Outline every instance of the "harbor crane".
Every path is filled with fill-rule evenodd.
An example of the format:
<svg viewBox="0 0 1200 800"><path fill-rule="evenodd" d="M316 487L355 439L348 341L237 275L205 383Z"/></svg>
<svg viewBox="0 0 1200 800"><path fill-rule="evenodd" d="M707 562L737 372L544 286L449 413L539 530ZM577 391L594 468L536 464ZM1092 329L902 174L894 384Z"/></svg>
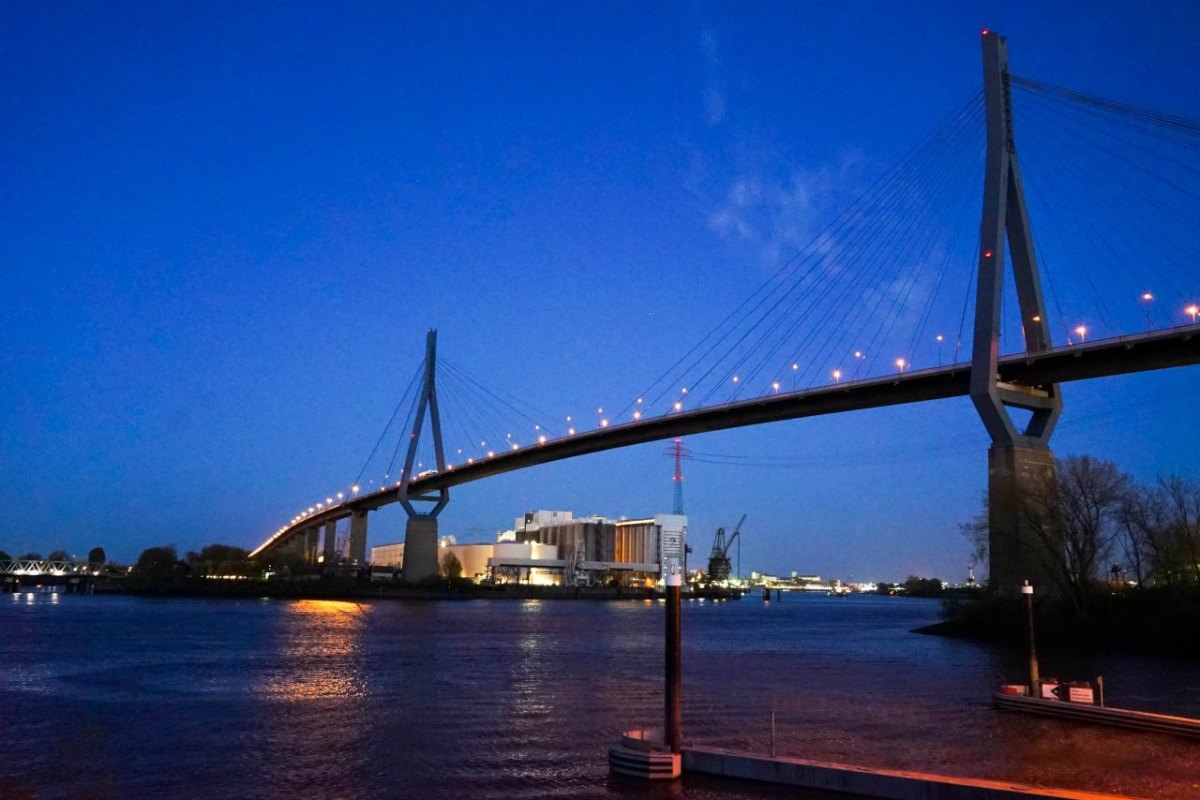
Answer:
<svg viewBox="0 0 1200 800"><path fill-rule="evenodd" d="M728 553L734 542L738 538L741 527L745 520L747 515L743 514L736 527L727 539L725 529L721 526L717 530L708 566L708 580L712 583L728 581L731 573L731 563Z"/></svg>

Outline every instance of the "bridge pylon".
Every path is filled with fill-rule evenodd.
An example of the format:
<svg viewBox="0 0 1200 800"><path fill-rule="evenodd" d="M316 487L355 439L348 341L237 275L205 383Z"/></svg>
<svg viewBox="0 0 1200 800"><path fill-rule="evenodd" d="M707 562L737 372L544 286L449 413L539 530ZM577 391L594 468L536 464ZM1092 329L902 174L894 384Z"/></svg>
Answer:
<svg viewBox="0 0 1200 800"><path fill-rule="evenodd" d="M987 140L970 387L970 396L990 436L988 498L989 544L989 586L994 592L1015 593L1025 579L1036 585L1045 585L1053 562L1046 541L1031 528L1025 509L1033 492L1044 493L1055 485L1054 457L1048 443L1063 406L1058 384L1029 385L1001 382L998 371L1002 296L1007 244L1014 277L1025 351L1032 354L1050 349L1051 341L1013 132L1006 38L986 29L982 34L983 69ZM1023 430L1015 424L1009 410L1017 408L1031 414Z"/></svg>
<svg viewBox="0 0 1200 800"><path fill-rule="evenodd" d="M414 477L413 470L421 434L428 413L437 471L444 472L446 468L435 382L436 372L436 330L430 329L427 334L424 373L400 484L398 498L408 517L406 528L403 567L404 582L412 583L437 576L439 571L438 558L438 533L437 516L449 501L449 488L442 487L436 495L415 495L409 493L409 484ZM432 503L430 507L419 511L413 502Z"/></svg>

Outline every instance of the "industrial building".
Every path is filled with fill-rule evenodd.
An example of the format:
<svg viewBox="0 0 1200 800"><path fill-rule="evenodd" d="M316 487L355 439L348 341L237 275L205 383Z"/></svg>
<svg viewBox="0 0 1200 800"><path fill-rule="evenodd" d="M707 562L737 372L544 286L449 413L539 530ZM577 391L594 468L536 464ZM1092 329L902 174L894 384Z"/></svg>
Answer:
<svg viewBox="0 0 1200 800"><path fill-rule="evenodd" d="M463 566L462 576L478 581L489 580L498 584L519 583L539 585L637 585L657 582L667 559L685 560L687 519L685 515L659 514L649 518L612 520L599 516L576 518L571 511L538 510L517 518L512 529L498 533L496 544L459 545L449 536L439 542L439 564L447 553L453 553ZM403 563L403 543L372 547L372 565L401 567Z"/></svg>
<svg viewBox="0 0 1200 800"><path fill-rule="evenodd" d="M493 544L457 544L452 536L440 538L438 548L438 562L440 566L446 554L453 554L462 566L462 577L479 582L489 576L489 562L492 557ZM374 568L385 567L399 569L403 566L404 550L404 542L376 546L371 549L371 563Z"/></svg>

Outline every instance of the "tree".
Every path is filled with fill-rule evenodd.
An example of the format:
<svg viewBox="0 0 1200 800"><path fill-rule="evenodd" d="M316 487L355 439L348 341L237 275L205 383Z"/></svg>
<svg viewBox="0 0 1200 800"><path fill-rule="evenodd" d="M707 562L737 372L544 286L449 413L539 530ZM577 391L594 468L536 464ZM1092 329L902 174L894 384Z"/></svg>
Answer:
<svg viewBox="0 0 1200 800"><path fill-rule="evenodd" d="M983 500L981 513L971 520L959 525L959 530L967 539L971 546L971 564L976 565L987 565L989 557L989 518L987 498L985 493Z"/></svg>
<svg viewBox="0 0 1200 800"><path fill-rule="evenodd" d="M7 552L0 550L0 561L5 561L13 559Z"/></svg>
<svg viewBox="0 0 1200 800"><path fill-rule="evenodd" d="M176 550L173 545L159 547L152 547L143 551L133 569L135 575L148 583L168 583L174 575L176 564L178 560Z"/></svg>
<svg viewBox="0 0 1200 800"><path fill-rule="evenodd" d="M51 552L47 557L47 561L69 561L70 557L67 551L59 549Z"/></svg>
<svg viewBox="0 0 1200 800"><path fill-rule="evenodd" d="M911 574L902 584L906 594L915 597L938 597L943 591L943 585L940 579L932 578L922 578Z"/></svg>
<svg viewBox="0 0 1200 800"><path fill-rule="evenodd" d="M210 544L198 552L188 551L185 562L200 575L220 575L224 576L237 575L245 576L256 570L257 566L248 560L249 551L236 546L220 544Z"/></svg>
<svg viewBox="0 0 1200 800"><path fill-rule="evenodd" d="M1132 486L1127 495L1120 513L1122 550L1139 584L1150 583L1171 587L1200 582L1200 485L1190 484L1177 475L1160 478L1154 486Z"/></svg>
<svg viewBox="0 0 1200 800"><path fill-rule="evenodd" d="M245 561L248 556L248 551L242 548L234 546L214 543L203 548L196 556L196 561L207 562L238 561Z"/></svg>
<svg viewBox="0 0 1200 800"><path fill-rule="evenodd" d="M1160 491L1159 496L1165 507L1166 520L1168 527L1167 537L1180 562L1174 565L1182 574L1186 575L1189 582L1200 583L1200 485L1189 484L1176 474L1159 480Z"/></svg>
<svg viewBox="0 0 1200 800"><path fill-rule="evenodd" d="M34 552L29 552L20 556L20 560L29 560L38 561L42 560L42 556L38 553Z"/></svg>
<svg viewBox="0 0 1200 800"><path fill-rule="evenodd" d="M1072 456L1056 460L1057 483L1024 499L1020 511L1030 530L1043 542L1043 551L1052 562L1046 565L1058 591L1069 599L1080 616L1086 616L1087 599L1100 567L1106 568L1119 528L1122 507L1129 493L1130 481L1112 462L1085 456Z"/></svg>
<svg viewBox="0 0 1200 800"><path fill-rule="evenodd" d="M443 577L449 580L456 580L461 578L463 569L461 562L453 552L447 551L441 559L441 573Z"/></svg>
<svg viewBox="0 0 1200 800"><path fill-rule="evenodd" d="M107 562L105 550L101 547L94 547L89 551L88 558L88 564L103 564Z"/></svg>

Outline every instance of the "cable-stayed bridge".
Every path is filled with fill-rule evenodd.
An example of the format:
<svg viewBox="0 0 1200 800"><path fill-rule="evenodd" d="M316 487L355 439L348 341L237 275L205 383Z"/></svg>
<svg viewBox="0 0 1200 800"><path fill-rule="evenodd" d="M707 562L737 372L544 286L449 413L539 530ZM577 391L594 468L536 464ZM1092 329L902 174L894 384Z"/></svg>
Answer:
<svg viewBox="0 0 1200 800"><path fill-rule="evenodd" d="M315 560L322 535L325 563L333 563L338 521L349 519L349 559L364 564L368 513L397 501L407 512L406 579L418 579L436 573L437 516L449 500L449 488L486 477L586 454L689 434L897 404L970 396L993 442L988 456L992 585L1013 588L1024 578L1039 579L1038 546L1022 522L1019 507L1023 494L1054 479L1049 441L1062 406L1060 383L1200 363L1200 273L1193 253L1200 251L1200 121L1131 106L1010 74L1004 37L983 31L984 89L965 101L688 351L640 392L590 419L533 409L528 400L486 385L438 355L431 331L425 356L357 479L295 515L254 552Z"/></svg>

